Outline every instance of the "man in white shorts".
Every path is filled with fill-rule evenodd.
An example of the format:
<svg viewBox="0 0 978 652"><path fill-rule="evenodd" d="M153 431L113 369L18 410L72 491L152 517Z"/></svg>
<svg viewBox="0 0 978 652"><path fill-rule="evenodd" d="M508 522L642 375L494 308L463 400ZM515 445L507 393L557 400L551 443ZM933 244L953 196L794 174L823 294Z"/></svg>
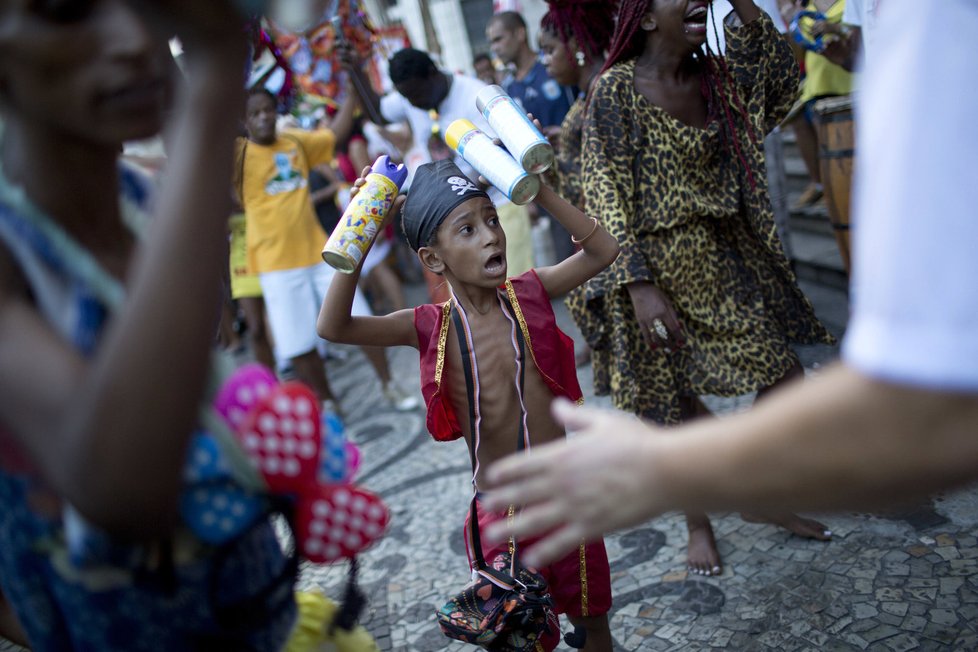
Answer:
<svg viewBox="0 0 978 652"><path fill-rule="evenodd" d="M331 402L329 409L341 411L327 380L321 354L326 343L316 335L315 326L320 307L334 272L321 258L321 251L327 237L316 218L310 198L308 178L311 167L332 160L336 139L347 137L352 127L352 115L355 99L351 96L337 114L330 130L278 132L276 123L278 115L276 98L262 87L250 91L247 99L245 123L249 138L239 140L237 189L246 214L248 267L259 275L278 360L290 360L298 379L311 387L323 402ZM403 393L392 381L383 349L362 348L380 379L384 394L397 409L412 409L418 406L418 398ZM354 301L354 314L371 315L367 302L359 294Z"/></svg>

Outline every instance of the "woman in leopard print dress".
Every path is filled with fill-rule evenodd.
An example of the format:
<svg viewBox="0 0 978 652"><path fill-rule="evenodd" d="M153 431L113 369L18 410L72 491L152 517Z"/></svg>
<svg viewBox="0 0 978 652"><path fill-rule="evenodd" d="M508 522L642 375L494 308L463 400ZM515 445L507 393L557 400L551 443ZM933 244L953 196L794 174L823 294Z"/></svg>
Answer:
<svg viewBox="0 0 978 652"><path fill-rule="evenodd" d="M663 425L677 424L699 414L699 394L730 396L766 390L803 372L791 343L833 342L797 285L776 232L766 185L762 138L783 118L796 97L797 70L790 50L769 19L749 0L733 0L734 10L724 22L727 50L725 59L704 53L707 25L715 20L708 2L701 0L624 0L606 70L593 89L584 128L583 180L588 209L619 239L623 251L614 266L590 283L601 287L606 337L596 345L611 351L610 388L615 406ZM717 574L722 569L707 516L686 515L690 531L689 568L696 573ZM826 538L824 525L791 515L769 518L804 536Z"/></svg>

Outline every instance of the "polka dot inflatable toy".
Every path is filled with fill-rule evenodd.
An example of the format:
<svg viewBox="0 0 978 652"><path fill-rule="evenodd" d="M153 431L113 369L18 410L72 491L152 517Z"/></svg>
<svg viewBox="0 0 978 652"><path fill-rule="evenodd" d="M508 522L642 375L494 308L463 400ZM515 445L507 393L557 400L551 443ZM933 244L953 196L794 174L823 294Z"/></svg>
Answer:
<svg viewBox="0 0 978 652"><path fill-rule="evenodd" d="M264 513L264 505L262 499L244 490L229 478L222 480L216 480L188 488L182 495L180 501L180 509L184 522L202 540L208 543L219 545L230 541L239 536L251 526Z"/></svg>
<svg viewBox="0 0 978 652"><path fill-rule="evenodd" d="M310 562L328 564L344 558L351 558L371 545L385 533L389 520L389 511L380 498L371 492L349 485L322 485L300 498L296 513L297 523L297 539L302 553Z"/></svg>
<svg viewBox="0 0 978 652"><path fill-rule="evenodd" d="M254 406L279 384L274 373L266 367L257 363L249 363L236 370L224 384L218 392L214 400L214 407L233 430L239 429L245 419Z"/></svg>
<svg viewBox="0 0 978 652"><path fill-rule="evenodd" d="M322 458L319 476L322 481L328 483L344 482L348 474L347 468L348 464L345 431L344 426L338 415L331 413L325 413L322 418L323 438Z"/></svg>
<svg viewBox="0 0 978 652"><path fill-rule="evenodd" d="M181 496L181 511L185 522L205 542L219 544L232 540L269 511L272 495L284 495L294 500L296 540L300 553L312 563L330 564L345 558L352 559L384 535L389 521L389 511L379 496L350 484L360 465L361 450L346 439L342 422L333 414L321 415L318 399L310 389L298 382L279 383L274 373L259 364L248 364L238 369L218 392L213 403L267 484L267 496L252 493L236 483L214 437L200 432L193 439L185 472L188 487Z"/></svg>
<svg viewBox="0 0 978 652"><path fill-rule="evenodd" d="M289 381L273 389L260 400L246 417L236 434L246 452L256 465L273 493L301 493L316 484L321 450L321 432L319 408L315 395L303 384Z"/></svg>
<svg viewBox="0 0 978 652"><path fill-rule="evenodd" d="M222 460L218 445L209 434L198 432L192 439L186 468L184 474L188 484L180 499L180 511L184 521L203 541L213 544L223 544L242 534L263 512L264 502L261 497L244 490L233 480L227 467Z"/></svg>
<svg viewBox="0 0 978 652"><path fill-rule="evenodd" d="M223 460L218 444L211 435L203 431L197 431L191 439L188 456L185 464L184 475L186 481L190 484L195 484L229 476L230 470Z"/></svg>
<svg viewBox="0 0 978 652"><path fill-rule="evenodd" d="M349 441L345 443L346 453L346 475L342 480L346 483L351 483L360 467L362 458L360 448L355 444Z"/></svg>

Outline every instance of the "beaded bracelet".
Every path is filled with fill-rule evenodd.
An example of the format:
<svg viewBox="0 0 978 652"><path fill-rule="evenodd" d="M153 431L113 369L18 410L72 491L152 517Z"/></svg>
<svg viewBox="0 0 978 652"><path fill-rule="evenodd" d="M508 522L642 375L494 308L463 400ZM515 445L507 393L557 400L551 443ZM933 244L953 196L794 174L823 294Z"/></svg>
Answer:
<svg viewBox="0 0 978 652"><path fill-rule="evenodd" d="M571 241L576 245L580 245L582 244L594 235L598 227L598 221L595 217L591 217L593 225L591 231L585 236L579 239L571 235Z"/></svg>

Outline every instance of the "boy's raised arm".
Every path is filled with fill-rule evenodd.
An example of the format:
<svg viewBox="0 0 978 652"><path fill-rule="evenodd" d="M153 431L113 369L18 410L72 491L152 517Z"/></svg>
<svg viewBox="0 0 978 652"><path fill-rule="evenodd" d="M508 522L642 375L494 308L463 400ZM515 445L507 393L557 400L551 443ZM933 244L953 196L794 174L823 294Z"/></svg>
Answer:
<svg viewBox="0 0 978 652"><path fill-rule="evenodd" d="M587 216L544 184L535 201L548 211L571 234L573 242L581 246L581 250L556 265L537 269L537 273L548 294L552 297L558 297L581 285L613 263L619 254L619 243L601 224L596 218Z"/></svg>
<svg viewBox="0 0 978 652"><path fill-rule="evenodd" d="M352 95L357 95L360 103L368 119L380 127L391 123L384 117L381 108L381 100L363 72L362 63L354 49L346 42L341 42L336 45L336 51L341 63L351 78Z"/></svg>
<svg viewBox="0 0 978 652"><path fill-rule="evenodd" d="M400 310L385 316L355 316L351 314L354 297L362 266L369 250L352 274L335 273L317 320L317 334L330 342L368 346L419 346L414 324L413 309ZM399 212L405 199L403 195L396 199L385 223ZM362 178L357 180L355 185L358 189L364 183ZM364 177L369 169L363 171Z"/></svg>

